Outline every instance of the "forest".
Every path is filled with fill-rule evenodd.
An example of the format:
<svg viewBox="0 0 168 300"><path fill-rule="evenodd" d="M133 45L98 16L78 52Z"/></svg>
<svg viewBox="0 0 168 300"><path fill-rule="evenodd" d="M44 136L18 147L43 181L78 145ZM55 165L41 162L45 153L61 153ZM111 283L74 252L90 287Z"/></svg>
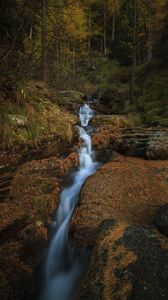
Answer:
<svg viewBox="0 0 168 300"><path fill-rule="evenodd" d="M0 190L0 242L0 300L168 300L167 278L168 274L168 107L168 0L0 0Z"/></svg>
<svg viewBox="0 0 168 300"><path fill-rule="evenodd" d="M1 24L0 28L1 42L0 50L1 64L0 85L2 98L8 97L19 103L28 97L27 87L31 81L42 81L55 90L65 86L74 88L83 89L84 93L91 93L98 97L101 93L101 99L110 112L115 114L119 112L124 114L137 112L140 119L147 124L167 126L167 100L168 92L167 88L168 38L168 25L167 0L129 1L119 0L57 1L52 0L40 1L2 0L0 8Z"/></svg>

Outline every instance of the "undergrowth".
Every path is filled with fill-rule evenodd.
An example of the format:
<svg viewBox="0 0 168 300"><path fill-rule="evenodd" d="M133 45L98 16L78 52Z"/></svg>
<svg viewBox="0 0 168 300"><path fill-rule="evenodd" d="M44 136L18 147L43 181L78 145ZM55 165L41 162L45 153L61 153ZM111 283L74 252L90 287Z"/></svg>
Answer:
<svg viewBox="0 0 168 300"><path fill-rule="evenodd" d="M11 98L13 97L13 99L0 99L1 103L0 118L0 137L3 148L15 147L16 145L24 143L24 144L31 143L36 144L42 139L48 137L52 135L57 135L71 142L72 136L72 127L75 122L74 117L67 112L60 109L56 102L53 95L43 88L38 88L32 83L28 86L24 85L18 86Z"/></svg>
<svg viewBox="0 0 168 300"><path fill-rule="evenodd" d="M93 69L88 73L85 88L92 92L99 101L99 105L98 109L104 113L129 115L130 118L137 119L143 124L150 126L168 126L168 69L164 68L161 69L156 63L137 66L136 75L136 81L134 89L135 97L134 101L130 99L130 87L131 69L128 67L121 67L117 61L111 61L95 60Z"/></svg>

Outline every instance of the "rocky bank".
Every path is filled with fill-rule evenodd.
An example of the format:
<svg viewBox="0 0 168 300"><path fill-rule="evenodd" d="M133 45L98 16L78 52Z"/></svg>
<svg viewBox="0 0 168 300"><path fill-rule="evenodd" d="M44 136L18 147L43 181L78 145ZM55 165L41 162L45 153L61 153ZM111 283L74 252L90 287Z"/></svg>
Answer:
<svg viewBox="0 0 168 300"><path fill-rule="evenodd" d="M39 160L33 160L22 165L14 172L8 197L1 200L0 207L1 227L0 240L1 238L0 256L1 274L0 299L7 300L11 299L15 300L26 299L37 299L39 290L38 287L40 280L39 276L41 273L39 269L45 257L45 250L47 246L48 234L48 230L51 225L51 219L59 202L59 195L64 185L69 183L69 175L78 164L78 155L73 151L70 155L63 159L56 157L52 157Z"/></svg>
<svg viewBox="0 0 168 300"><path fill-rule="evenodd" d="M137 224L128 225L127 223L117 222L114 220L106 220L100 225L98 233L96 245L92 257L89 269L85 280L83 283L78 300L86 300L84 299L92 300L117 300L140 300L145 299L156 300L167 300L168 288L167 282L168 276L168 240L158 233L157 230L149 226Z"/></svg>
<svg viewBox="0 0 168 300"><path fill-rule="evenodd" d="M96 239L96 234L99 226L103 220L113 218L129 224L153 224L155 214L158 208L167 202L168 196L168 161L153 161L140 158L129 157L118 155L113 161L105 164L93 175L86 180L81 192L79 205L76 210L71 225L71 229L75 234L76 242L82 244L94 246Z"/></svg>
<svg viewBox="0 0 168 300"><path fill-rule="evenodd" d="M70 229L74 245L78 247L92 248L92 256L89 268L79 294L78 300L90 299L115 300L166 300L168 296L167 282L168 278L168 242L167 238L168 218L167 210L168 188L168 150L167 129L157 128L115 128L109 124L97 127L93 135L93 144L97 151L97 157L103 157L102 161L106 161L108 156L108 162L101 166L98 171L86 180L80 194L80 201L73 217Z"/></svg>
<svg viewBox="0 0 168 300"><path fill-rule="evenodd" d="M167 216L164 208L164 222L162 212L155 217L157 210L168 202L168 128L158 128L133 127L124 116L97 116L93 122L92 133L93 146L98 160L104 163L95 174L88 178L82 187L79 204L72 219L70 230L70 235L73 245L78 248L88 248L93 250L91 262L79 295L80 300L99 299L115 299L160 300L168 298L167 281L168 258L167 243L167 238L160 234L158 230L165 234ZM25 154L20 148L16 153L8 152L0 156L1 168L0 188L1 192L0 202L1 230L0 236L1 240L0 254L1 274L0 299L6 300L37 299L41 280L39 276L47 247L49 230L52 226L51 220L59 201L59 195L63 187L71 182L69 175L78 165L77 149L60 138L52 136L51 140L43 141L34 149L27 149ZM79 109L82 95L78 95L80 100L70 103L67 94L63 92L67 107L71 111ZM77 146L76 136L72 144Z"/></svg>

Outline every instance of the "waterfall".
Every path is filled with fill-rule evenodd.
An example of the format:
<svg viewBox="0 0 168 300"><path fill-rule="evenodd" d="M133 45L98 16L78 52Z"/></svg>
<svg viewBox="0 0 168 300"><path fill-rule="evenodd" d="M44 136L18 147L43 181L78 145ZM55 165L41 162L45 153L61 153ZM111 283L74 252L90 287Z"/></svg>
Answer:
<svg viewBox="0 0 168 300"><path fill-rule="evenodd" d="M90 108L88 104L85 104L85 105L81 107L79 112L81 124L83 127L87 126L90 120L93 117L94 113L93 115L93 110L91 109Z"/></svg>
<svg viewBox="0 0 168 300"><path fill-rule="evenodd" d="M71 186L64 189L61 194L59 207L58 207L54 221L55 227L55 231L49 247L45 271L45 277L44 290L42 300L72 300L76 298L77 291L80 285L83 273L86 267L85 255L87 258L87 253L84 253L82 257L76 254L69 244L68 235L69 225L73 212L78 201L80 190L86 178L95 172L98 167L97 163L93 161L92 143L87 128L89 121L93 116L93 111L87 103L80 108L79 115L81 123L81 128L79 125L78 127L81 140L83 140L83 144L80 148L79 153L79 162L80 162L78 171L74 175L73 182Z"/></svg>

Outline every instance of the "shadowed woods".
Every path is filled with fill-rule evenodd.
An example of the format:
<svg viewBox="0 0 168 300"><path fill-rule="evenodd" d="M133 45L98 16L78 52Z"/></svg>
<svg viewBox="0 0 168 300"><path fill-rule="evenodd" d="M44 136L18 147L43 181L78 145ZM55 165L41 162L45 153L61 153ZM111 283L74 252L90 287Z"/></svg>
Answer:
<svg viewBox="0 0 168 300"><path fill-rule="evenodd" d="M101 299L164 300L168 298L167 279L168 193L168 21L167 0L158 1L128 0L82 0L76 1L66 0L1 0L0 5L0 164L0 279L0 300L36 300L42 295L45 300ZM82 125L79 120L79 111Z"/></svg>

